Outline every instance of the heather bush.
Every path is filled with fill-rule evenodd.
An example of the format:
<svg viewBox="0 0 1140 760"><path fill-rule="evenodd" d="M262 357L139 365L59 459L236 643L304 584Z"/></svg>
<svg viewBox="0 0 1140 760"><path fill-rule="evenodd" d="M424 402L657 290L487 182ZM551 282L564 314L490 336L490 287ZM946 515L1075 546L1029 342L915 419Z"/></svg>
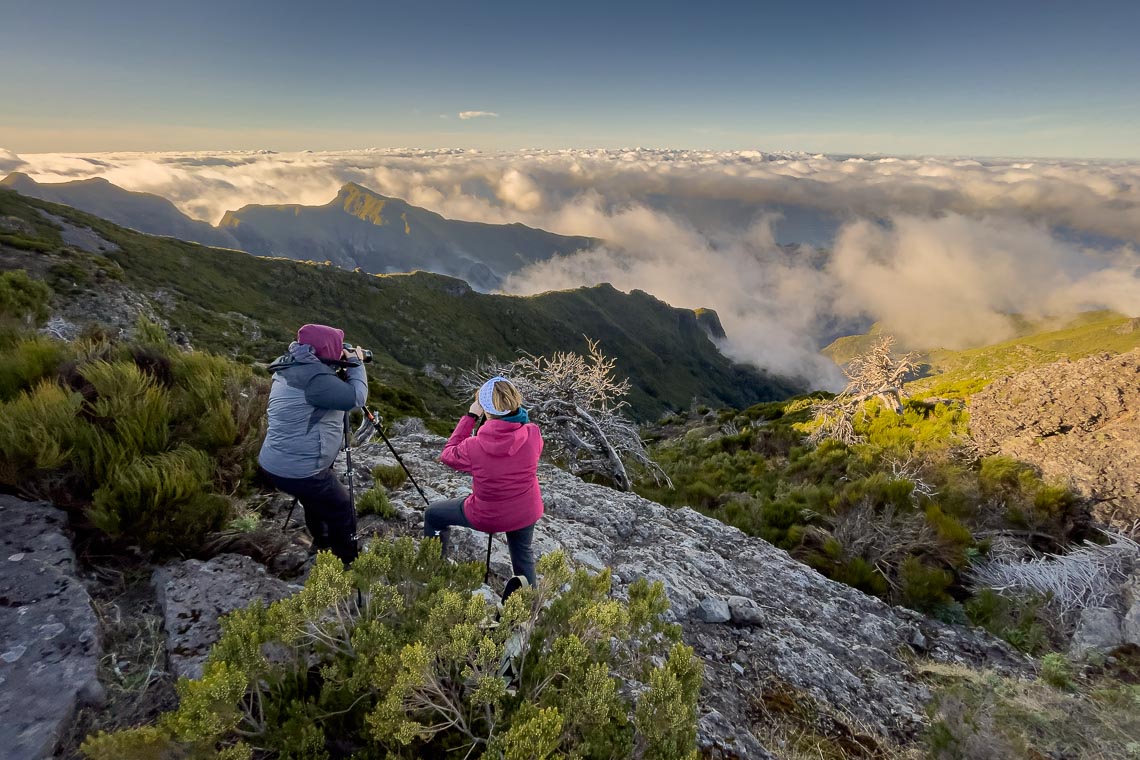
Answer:
<svg viewBox="0 0 1140 760"><path fill-rule="evenodd" d="M50 287L38 280L32 280L24 270L0 271L0 323L5 322L28 326L38 326L46 320L50 313L50 301L52 294Z"/></svg>
<svg viewBox="0 0 1140 760"><path fill-rule="evenodd" d="M780 402L767 402L742 411L721 410L713 427L703 418L669 419L670 432L651 451L676 488L668 489L646 474L635 484L642 495L665 504L689 506L779 546L831 578L879 596L948 619L964 619L965 612L957 601L970 597L965 574L971 563L989 551L989 535L1001 532L1032 535L1036 549L1062 545L1070 539L1076 525L1077 499L1069 489L1043 482L1032 467L1005 457L974 458L968 440L968 415L961 404L905 399L900 414L872 400L850 422L860 442L849 445L831 439L809 446L804 438L812 429L812 396ZM1035 633L1013 624L1002 628L1032 647Z"/></svg>
<svg viewBox="0 0 1140 760"><path fill-rule="evenodd" d="M3 350L4 361L0 365L0 401L10 400L22 390L33 386L40 380L55 374L64 356L63 345L58 341L39 336L30 336Z"/></svg>
<svg viewBox="0 0 1140 760"><path fill-rule="evenodd" d="M129 540L160 551L176 551L181 548L194 547L210 532L221 528L230 512L230 505L224 497L210 492L213 461L205 452L183 445L175 450L137 457L116 466L107 479L95 492L87 516L95 526L112 538Z"/></svg>
<svg viewBox="0 0 1140 760"><path fill-rule="evenodd" d="M696 758L696 701L702 678L700 662L663 618L668 606L661 585L639 581L630 586L627 603L610 596L610 574L572 571L561 552L540 560L538 586L513 594L496 621L494 608L476 593L482 569L476 564L451 565L441 559L437 540L374 542L348 570L330 554L321 553L302 592L264 608L259 604L226 617L200 680L179 682L180 706L151 726L89 737L82 749L91 760L132 757L249 757L250 749L275 757L446 758L459 756L499 758Z"/></svg>

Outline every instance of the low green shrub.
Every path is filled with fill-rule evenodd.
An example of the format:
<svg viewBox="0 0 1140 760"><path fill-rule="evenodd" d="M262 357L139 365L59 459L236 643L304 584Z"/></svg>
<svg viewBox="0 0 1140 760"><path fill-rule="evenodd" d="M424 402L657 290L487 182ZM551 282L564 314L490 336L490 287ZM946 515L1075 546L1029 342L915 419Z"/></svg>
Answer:
<svg viewBox="0 0 1140 760"><path fill-rule="evenodd" d="M965 603L965 611L970 622L1004 639L1020 650L1030 654L1038 654L1050 647L1049 627L1043 617L1044 598L1009 598L990 589L981 589Z"/></svg>
<svg viewBox="0 0 1140 760"><path fill-rule="evenodd" d="M0 407L0 483L10 487L31 485L33 473L55 474L71 461L81 425L78 415L83 402L83 397L45 379L38 382L33 389L25 391Z"/></svg>
<svg viewBox="0 0 1140 760"><path fill-rule="evenodd" d="M1069 489L1044 483L1032 466L1004 457L988 457L978 462L969 457L967 412L962 404L906 399L901 415L870 401L852 423L864 442L849 446L830 439L809 447L804 434L811 430L812 405L821 395L760 404L742 411L722 410L711 433L706 420L693 416L671 418L669 436L656 441L650 452L675 485L671 490L645 473L634 486L641 495L668 505L691 507L781 547L834 580L948 620L963 620L967 614L960 601L971 596L963 575L971 558L987 550L978 535L1006 529L1033 536L1034 549L1057 550L1077 535L1079 503ZM1041 639L1039 629L1011 624L1007 628L1023 647L1036 647ZM838 537L829 553L827 536ZM730 435L715 435L723 425Z"/></svg>
<svg viewBox="0 0 1140 760"><path fill-rule="evenodd" d="M0 318L31 326L38 326L46 320L50 313L51 288L41 281L30 278L25 270L0 271Z"/></svg>
<svg viewBox="0 0 1140 760"><path fill-rule="evenodd" d="M127 539L153 549L165 552L196 547L208 533L222 528L230 512L230 504L224 497L210 492L213 462L205 452L184 445L172 451L137 457L115 467L104 484L95 491L87 515L94 525L112 538Z"/></svg>
<svg viewBox="0 0 1140 760"><path fill-rule="evenodd" d="M137 341L122 344L98 338L67 343L30 335L0 349L0 441L0 484L31 496L51 499L86 516L89 525L116 541L160 552L194 550L206 533L223 525L230 514L228 496L246 487L256 469L256 453L263 435L268 381L224 358L175 349L162 331L143 325Z"/></svg>
<svg viewBox="0 0 1140 760"><path fill-rule="evenodd" d="M902 598L908 607L925 612L932 612L948 603L952 600L947 592L954 580L954 574L942 568L928 566L914 556L909 556L904 560L900 569L901 592Z"/></svg>
<svg viewBox="0 0 1140 760"><path fill-rule="evenodd" d="M363 515L375 514L384 519L390 519L394 517L396 512L388 497L387 492L383 486L377 485L365 492L356 499L356 507L358 514Z"/></svg>
<svg viewBox="0 0 1140 760"><path fill-rule="evenodd" d="M1048 653L1041 659L1040 676L1045 682L1059 689L1070 689L1073 685L1073 672L1072 665L1066 657L1059 653Z"/></svg>
<svg viewBox="0 0 1140 760"><path fill-rule="evenodd" d="M321 553L302 592L266 607L258 604L227 616L200 680L179 682L180 708L161 717L155 725L89 737L81 749L90 760L130 757L249 757L254 746L260 755L317 760L333 757L442 759L460 756L521 759L556 757L609 758L643 757L696 760L697 695L702 681L702 664L680 640L678 628L663 621L668 606L661 583L634 582L624 603L610 596L610 572L571 571L561 551L541 558L538 586L513 594L495 623L494 609L476 591L482 571L476 563L453 565L441 560L438 540L373 542L348 571L329 553ZM514 663L515 679L501 675L507 661ZM627 689L635 681L645 688Z"/></svg>
<svg viewBox="0 0 1140 760"><path fill-rule="evenodd" d="M406 471L398 463L391 465L378 465L373 468L371 472L373 479L387 488L392 489L397 489L404 485L408 479Z"/></svg>
<svg viewBox="0 0 1140 760"><path fill-rule="evenodd" d="M36 335L20 341L2 351L3 361L0 365L0 401L10 400L22 390L32 387L40 380L56 373L64 356L64 345L58 341Z"/></svg>

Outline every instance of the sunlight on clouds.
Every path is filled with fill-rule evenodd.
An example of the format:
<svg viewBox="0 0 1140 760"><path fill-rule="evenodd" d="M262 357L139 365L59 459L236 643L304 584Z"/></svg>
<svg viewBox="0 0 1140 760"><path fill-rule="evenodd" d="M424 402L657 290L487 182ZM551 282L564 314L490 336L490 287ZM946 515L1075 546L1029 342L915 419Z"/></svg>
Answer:
<svg viewBox="0 0 1140 760"><path fill-rule="evenodd" d="M524 293L609 281L621 289L643 289L677 306L716 308L730 337L725 348L734 356L773 369L834 383L836 369L816 353L840 320L875 319L913 345L957 347L1009 336L1009 313L1055 314L1100 307L1140 315L1140 163L859 157L741 151L573 150L484 153L473 150L376 150L327 153L221 153L0 154L0 167L24 171L42 183L101 176L124 188L163 194L191 216L216 223L226 211L249 203L324 205L348 180L454 218L493 223L522 223L564 234L587 235L605 240L603 247L535 265L510 277L507 288ZM817 241L830 252L776 243Z"/></svg>

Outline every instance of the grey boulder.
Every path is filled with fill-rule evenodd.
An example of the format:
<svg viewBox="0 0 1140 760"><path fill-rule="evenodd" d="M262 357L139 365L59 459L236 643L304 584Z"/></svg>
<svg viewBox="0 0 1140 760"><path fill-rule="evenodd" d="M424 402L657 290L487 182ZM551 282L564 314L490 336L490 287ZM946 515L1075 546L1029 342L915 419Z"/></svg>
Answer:
<svg viewBox="0 0 1140 760"><path fill-rule="evenodd" d="M78 706L100 703L104 693L96 675L102 653L98 621L86 589L76 577L76 563L66 531L67 517L62 511L46 503L23 501L10 496L0 496L0 521L6 528L0 539L0 756L17 760L35 760L52 757Z"/></svg>
<svg viewBox="0 0 1140 760"><path fill-rule="evenodd" d="M180 677L199 678L210 649L220 636L219 617L259 600L267 604L294 593L300 586L287 583L267 573L265 567L248 557L232 554L221 554L208 561L189 560L172 563L156 570L152 578L167 635L167 650L173 674Z"/></svg>

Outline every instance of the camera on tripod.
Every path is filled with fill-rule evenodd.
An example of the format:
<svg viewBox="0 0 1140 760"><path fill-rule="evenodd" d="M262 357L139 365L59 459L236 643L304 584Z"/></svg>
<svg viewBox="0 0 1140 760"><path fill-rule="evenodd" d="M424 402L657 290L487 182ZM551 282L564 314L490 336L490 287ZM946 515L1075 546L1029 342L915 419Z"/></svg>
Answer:
<svg viewBox="0 0 1140 760"><path fill-rule="evenodd" d="M371 363L373 360L373 351L362 348L363 360L364 363ZM356 349L352 344L345 342L343 346L344 351L350 354L354 353Z"/></svg>

